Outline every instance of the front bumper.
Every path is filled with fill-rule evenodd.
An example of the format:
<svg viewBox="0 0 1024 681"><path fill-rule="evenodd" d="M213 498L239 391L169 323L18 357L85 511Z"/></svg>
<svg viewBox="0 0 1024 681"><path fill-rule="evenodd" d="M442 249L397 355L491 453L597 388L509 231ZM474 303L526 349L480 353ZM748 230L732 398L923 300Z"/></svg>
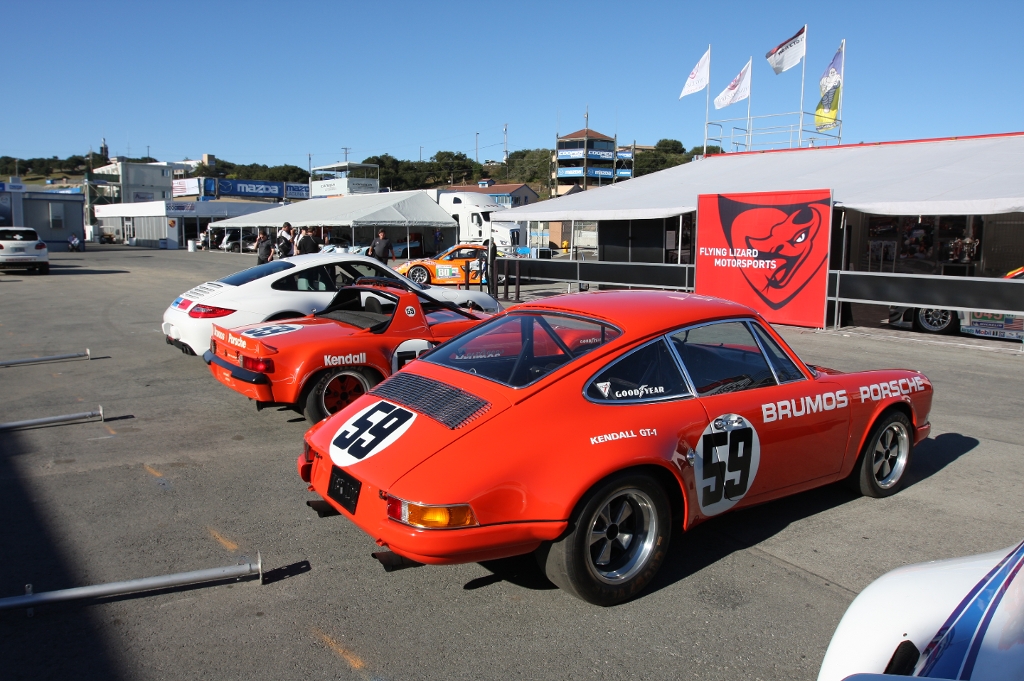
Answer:
<svg viewBox="0 0 1024 681"><path fill-rule="evenodd" d="M327 494L333 464L329 458L316 454L310 470L302 454L297 462L300 477L311 482L310 487L341 513L363 530L381 546L417 562L428 564L455 564L492 560L530 553L538 548L542 542L557 539L567 528L567 521L536 521L512 522L456 529L419 529L391 520L387 515L387 496L383 490L353 473L361 484L355 515L349 512Z"/></svg>
<svg viewBox="0 0 1024 681"><path fill-rule="evenodd" d="M274 402L270 378L265 374L249 371L213 354L209 349L202 355L203 359L210 368L211 373L219 382L249 398L262 402Z"/></svg>

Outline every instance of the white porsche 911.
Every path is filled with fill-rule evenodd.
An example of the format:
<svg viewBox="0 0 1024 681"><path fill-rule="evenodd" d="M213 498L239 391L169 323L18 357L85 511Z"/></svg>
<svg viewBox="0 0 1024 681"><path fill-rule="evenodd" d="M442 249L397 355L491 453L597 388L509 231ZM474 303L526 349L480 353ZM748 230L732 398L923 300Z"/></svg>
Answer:
<svg viewBox="0 0 1024 681"><path fill-rule="evenodd" d="M162 329L167 342L187 354L202 354L209 346L214 321L222 327L235 327L258 322L300 317L327 306L341 286L349 285L364 277L379 277L397 279L435 299L494 313L500 311L499 303L485 292L416 284L375 259L360 255L336 253L321 253L295 256L253 267L217 280L203 283L182 294L172 302L163 315Z"/></svg>

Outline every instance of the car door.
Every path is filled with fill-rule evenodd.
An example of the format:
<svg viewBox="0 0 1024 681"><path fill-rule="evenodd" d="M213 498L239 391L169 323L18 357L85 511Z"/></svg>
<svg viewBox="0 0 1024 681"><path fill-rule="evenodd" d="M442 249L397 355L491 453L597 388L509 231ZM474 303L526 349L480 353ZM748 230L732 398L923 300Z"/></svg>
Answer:
<svg viewBox="0 0 1024 681"><path fill-rule="evenodd" d="M695 326L669 335L698 397L711 421L696 448L706 464L700 472L714 492L707 498L711 506L730 506L742 500L746 503L766 500L839 471L846 448L850 422L849 397L833 383L808 379L757 322L733 320Z"/></svg>

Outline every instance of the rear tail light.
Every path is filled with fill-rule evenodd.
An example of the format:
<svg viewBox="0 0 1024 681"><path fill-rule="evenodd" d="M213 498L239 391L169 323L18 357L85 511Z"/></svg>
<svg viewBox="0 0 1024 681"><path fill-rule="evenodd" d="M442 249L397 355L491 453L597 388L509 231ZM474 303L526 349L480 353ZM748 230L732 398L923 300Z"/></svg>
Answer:
<svg viewBox="0 0 1024 681"><path fill-rule="evenodd" d="M217 351L217 345L215 340L211 338L210 345L210 350L212 354L216 355Z"/></svg>
<svg viewBox="0 0 1024 681"><path fill-rule="evenodd" d="M247 370L260 373L272 373L274 370L273 360L260 358L253 358L246 356L242 356L242 367Z"/></svg>
<svg viewBox="0 0 1024 681"><path fill-rule="evenodd" d="M389 518L411 526L430 529L445 529L475 526L479 524L469 504L441 505L426 505L408 502L395 497L389 496L387 500L387 513Z"/></svg>
<svg viewBox="0 0 1024 681"><path fill-rule="evenodd" d="M0 244L0 250L4 250L4 248L2 244Z"/></svg>
<svg viewBox="0 0 1024 681"><path fill-rule="evenodd" d="M304 458L307 463L312 463L314 459L314 451L307 441L303 441L303 454Z"/></svg>
<svg viewBox="0 0 1024 681"><path fill-rule="evenodd" d="M35 245L35 249L38 250L45 250L47 247L45 243L40 241Z"/></svg>
<svg viewBox="0 0 1024 681"><path fill-rule="evenodd" d="M214 318L223 317L232 314L235 310L199 304L196 304L188 313L189 317L194 318Z"/></svg>

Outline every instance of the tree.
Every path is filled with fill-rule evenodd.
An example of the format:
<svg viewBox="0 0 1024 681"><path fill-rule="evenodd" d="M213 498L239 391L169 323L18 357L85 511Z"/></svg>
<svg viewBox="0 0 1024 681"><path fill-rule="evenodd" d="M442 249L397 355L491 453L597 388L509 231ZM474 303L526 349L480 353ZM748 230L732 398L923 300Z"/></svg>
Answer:
<svg viewBox="0 0 1024 681"><path fill-rule="evenodd" d="M656 150L666 154L682 155L686 153L683 145L680 141L672 139L660 139L655 146Z"/></svg>

